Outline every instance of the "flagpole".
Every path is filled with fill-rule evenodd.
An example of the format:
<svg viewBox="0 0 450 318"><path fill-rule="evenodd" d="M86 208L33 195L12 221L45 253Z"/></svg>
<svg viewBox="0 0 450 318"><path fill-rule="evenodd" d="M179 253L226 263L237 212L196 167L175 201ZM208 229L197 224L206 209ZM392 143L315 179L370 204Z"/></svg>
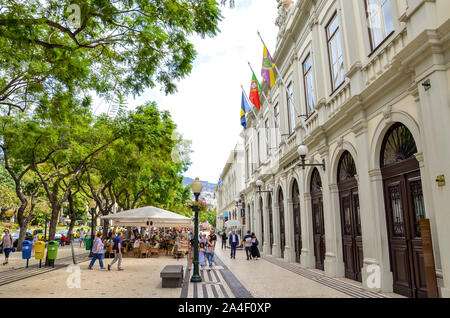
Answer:
<svg viewBox="0 0 450 318"><path fill-rule="evenodd" d="M288 98L294 105L295 106L296 104L292 97L282 76L276 64L277 63L273 63L277 72L278 76L281 80L284 87L287 93ZM297 107L294 107L294 111L295 111L297 116L300 118L302 125L306 132L308 136L310 135L308 130L307 129L303 115L299 114ZM265 42L264 41L261 36L259 31L257 31L257 33L260 39L264 46L266 46Z"/></svg>
<svg viewBox="0 0 450 318"><path fill-rule="evenodd" d="M276 118L275 117L273 108L269 104L270 114L271 114L273 119L274 119L275 122L276 120ZM261 92L263 96L265 101L268 100L263 90L261 88ZM255 74L255 73L252 67L250 62L248 62L248 64L253 74Z"/></svg>
<svg viewBox="0 0 450 318"><path fill-rule="evenodd" d="M259 127L260 122L258 116L254 111L254 110L256 107L251 102L248 97L244 89L242 84L241 83L241 88L245 96L245 97L249 103L250 104L253 106L252 111L253 111L255 116L257 120L257 124Z"/></svg>

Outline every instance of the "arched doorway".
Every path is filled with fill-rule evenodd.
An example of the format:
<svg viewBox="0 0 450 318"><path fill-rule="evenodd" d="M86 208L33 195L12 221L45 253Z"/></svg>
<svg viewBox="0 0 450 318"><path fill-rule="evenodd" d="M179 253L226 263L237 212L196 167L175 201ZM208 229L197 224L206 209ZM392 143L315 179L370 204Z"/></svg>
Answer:
<svg viewBox="0 0 450 318"><path fill-rule="evenodd" d="M393 273L393 288L394 292L410 297L427 297L427 291L423 259L422 242L419 223L421 218L425 218L425 210L423 198L419 164L414 155L417 151L415 140L407 127L400 123L395 123L387 132L383 140L380 156L380 163L383 179L384 193L390 251L391 269Z"/></svg>
<svg viewBox="0 0 450 318"><path fill-rule="evenodd" d="M279 189L278 198L279 213L280 225L280 243L281 255L282 259L284 257L285 239L285 227L284 208L284 198L282 189L281 188Z"/></svg>
<svg viewBox="0 0 450 318"><path fill-rule="evenodd" d="M361 225L358 189L358 185L355 176L357 173L356 166L353 158L349 152L345 151L342 155L339 161L337 179L338 177L338 183L341 218L341 224L343 248L343 255L345 267L345 277L362 282L361 270L363 263L363 251Z"/></svg>
<svg viewBox="0 0 450 318"><path fill-rule="evenodd" d="M272 252L273 242L274 242L273 235L273 218L272 199L272 195L273 194L269 193L268 205L269 217L269 236L270 248Z"/></svg>
<svg viewBox="0 0 450 318"><path fill-rule="evenodd" d="M300 262L300 257L302 245L301 234L301 228L300 209L299 190L298 185L296 180L294 180L292 188L293 215L294 225L294 238L295 248L296 262Z"/></svg>
<svg viewBox="0 0 450 318"><path fill-rule="evenodd" d="M311 178L310 190L311 194L312 209L313 231L314 245L314 249L316 268L319 269L324 270L325 250L325 232L324 223L323 202L322 187L320 175L317 169L318 168L314 168Z"/></svg>
<svg viewBox="0 0 450 318"><path fill-rule="evenodd" d="M260 240L261 242L261 246L265 245L264 244L264 223L263 210L264 212L263 205L263 200L261 196L260 199L260 209L261 227L261 236Z"/></svg>

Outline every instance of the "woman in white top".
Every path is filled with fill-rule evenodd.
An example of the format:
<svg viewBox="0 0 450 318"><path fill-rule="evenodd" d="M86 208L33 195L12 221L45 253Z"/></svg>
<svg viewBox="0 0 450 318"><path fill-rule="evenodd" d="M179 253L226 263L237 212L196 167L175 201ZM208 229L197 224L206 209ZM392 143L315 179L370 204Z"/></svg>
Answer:
<svg viewBox="0 0 450 318"><path fill-rule="evenodd" d="M133 248L139 248L141 241L139 237L137 240L136 239L133 245Z"/></svg>

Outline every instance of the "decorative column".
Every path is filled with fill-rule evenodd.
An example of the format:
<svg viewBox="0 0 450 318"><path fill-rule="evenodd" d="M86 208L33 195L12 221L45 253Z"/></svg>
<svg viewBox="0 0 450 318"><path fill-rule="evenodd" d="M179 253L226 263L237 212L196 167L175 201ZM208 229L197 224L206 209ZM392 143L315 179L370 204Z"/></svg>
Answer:
<svg viewBox="0 0 450 318"><path fill-rule="evenodd" d="M274 188L273 207L273 217L274 241L272 249L272 255L277 258L281 257L281 252L280 245L281 247L280 236L280 231L279 210L279 204L277 195L276 191L278 190Z"/></svg>
<svg viewBox="0 0 450 318"><path fill-rule="evenodd" d="M337 254L339 238L341 237L341 230L337 231L336 224L336 218L339 218L339 209L335 210L335 206L331 201L331 196L328 177L330 169L323 170L322 168L318 168L320 173L322 184L323 207L325 234L325 246L326 250L325 252L324 269L326 274L331 277L343 276L344 272L344 265L342 258L338 258ZM320 151L321 159L325 159L326 167L330 167L328 156L328 146L324 145Z"/></svg>
<svg viewBox="0 0 450 318"><path fill-rule="evenodd" d="M334 238L333 242L334 246L334 265L329 269L329 275L335 277L345 277L345 265L343 260L342 237L341 222L340 215L340 211L339 192L337 184L330 184L328 188L329 188L329 204L331 213L330 218L331 216L334 234ZM325 269L327 269L327 258L325 261ZM327 254L331 259L331 255L328 254L328 248L327 250Z"/></svg>
<svg viewBox="0 0 450 318"><path fill-rule="evenodd" d="M281 181L283 188L287 192L282 194L284 194L284 207L285 239L284 260L288 262L295 262L295 246L293 238L293 232L291 228L293 227L293 219L292 200L289 194L289 188L287 182L288 182L287 178L289 171L282 174Z"/></svg>
<svg viewBox="0 0 450 318"><path fill-rule="evenodd" d="M269 230L270 232L269 223L269 214L268 199L269 195L270 194L266 193L263 196L264 207L263 214L264 237L264 241L263 250L264 254L269 255L271 254L270 239L270 235Z"/></svg>
<svg viewBox="0 0 450 318"><path fill-rule="evenodd" d="M312 208L311 195L309 191L304 193L304 205L301 211L301 216L302 220L301 224L302 232L302 247L300 261L303 266L307 268L315 268L315 259L314 250L313 231ZM303 176L306 173L302 172Z"/></svg>
<svg viewBox="0 0 450 318"><path fill-rule="evenodd" d="M393 277L390 268L388 237L385 213L384 196L382 175L380 169L369 170L369 156L376 156L376 154L369 154L368 146L369 142L367 127L367 122L360 113L360 118L355 118L355 123L352 128L355 135L356 150L358 148L358 156L354 158L358 174L358 192L360 208L361 225L363 246L363 255L362 282L364 287L374 291L392 292L393 288Z"/></svg>

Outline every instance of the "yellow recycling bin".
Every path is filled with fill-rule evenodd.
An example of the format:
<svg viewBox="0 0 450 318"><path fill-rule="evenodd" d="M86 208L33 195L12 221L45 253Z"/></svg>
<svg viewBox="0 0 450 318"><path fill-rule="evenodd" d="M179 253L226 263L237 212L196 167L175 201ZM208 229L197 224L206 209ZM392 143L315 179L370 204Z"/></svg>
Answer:
<svg viewBox="0 0 450 318"><path fill-rule="evenodd" d="M40 260L42 260L44 258L45 252L45 242L41 241L37 241L35 244L35 259Z"/></svg>

